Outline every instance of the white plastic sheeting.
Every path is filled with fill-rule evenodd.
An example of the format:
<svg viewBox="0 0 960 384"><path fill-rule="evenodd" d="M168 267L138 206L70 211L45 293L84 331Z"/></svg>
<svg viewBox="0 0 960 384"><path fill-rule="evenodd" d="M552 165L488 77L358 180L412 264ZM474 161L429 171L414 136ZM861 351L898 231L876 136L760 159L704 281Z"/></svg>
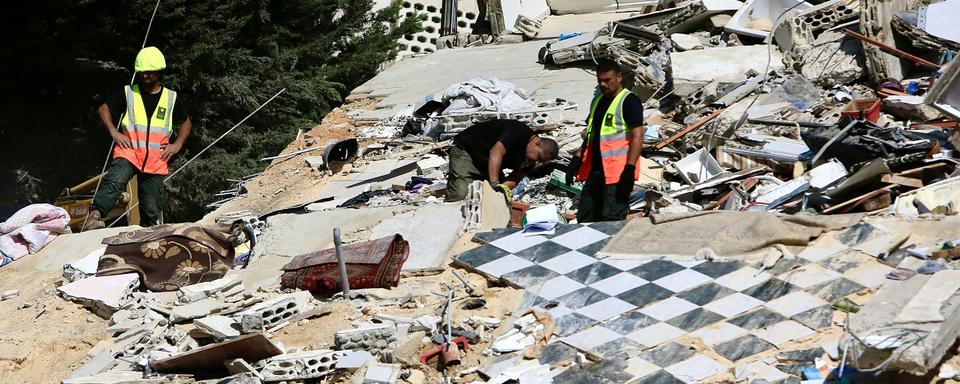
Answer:
<svg viewBox="0 0 960 384"><path fill-rule="evenodd" d="M498 80L494 77L483 77L470 80L450 86L443 94L443 101L450 104L444 111L444 115L483 112L513 112L533 107L536 103L527 95L527 91L510 82Z"/></svg>

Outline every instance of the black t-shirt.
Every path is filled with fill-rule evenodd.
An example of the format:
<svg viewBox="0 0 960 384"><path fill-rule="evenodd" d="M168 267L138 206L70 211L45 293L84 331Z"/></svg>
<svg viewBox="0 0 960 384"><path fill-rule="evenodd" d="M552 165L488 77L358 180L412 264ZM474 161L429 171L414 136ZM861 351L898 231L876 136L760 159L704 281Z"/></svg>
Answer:
<svg viewBox="0 0 960 384"><path fill-rule="evenodd" d="M454 143L468 153L476 166L484 176L488 175L489 152L498 141L502 143L506 150L501 163L501 168L508 168L518 171L526 160L526 147L530 140L536 133L524 123L516 120L496 119L475 124L454 137Z"/></svg>
<svg viewBox="0 0 960 384"><path fill-rule="evenodd" d="M594 112L591 129L591 136L590 148L592 165L591 166L591 175L603 176L602 156L599 156L600 150L599 138L604 116L613 99L612 97L602 96ZM625 98L622 112L628 128L643 125L643 106L638 96L630 92Z"/></svg>
<svg viewBox="0 0 960 384"><path fill-rule="evenodd" d="M114 123L115 123L119 129L122 125L118 123L121 116L127 109L126 102L126 94L122 91L105 101L109 108ZM188 112L183 102L181 102L181 96L178 94L173 107L173 115L174 131L182 123L188 118ZM141 90L140 94L146 111L146 116L152 116L162 94L162 92L151 94Z"/></svg>

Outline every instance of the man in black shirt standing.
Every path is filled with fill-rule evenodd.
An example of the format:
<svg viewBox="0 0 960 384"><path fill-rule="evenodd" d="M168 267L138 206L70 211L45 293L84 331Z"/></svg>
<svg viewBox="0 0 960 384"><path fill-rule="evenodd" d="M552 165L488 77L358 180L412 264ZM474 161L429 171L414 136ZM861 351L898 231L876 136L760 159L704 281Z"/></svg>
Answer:
<svg viewBox="0 0 960 384"><path fill-rule="evenodd" d="M598 63L596 72L600 94L593 99L583 145L575 155L567 172L567 184L575 179L585 182L580 197L577 216L578 222L611 221L624 220L628 212L630 196L639 173L638 163L643 141L643 105L637 96L622 86L622 78L618 64L608 59L601 59Z"/></svg>
<svg viewBox="0 0 960 384"><path fill-rule="evenodd" d="M111 161L83 224L83 230L103 228L105 224L102 218L116 205L127 184L134 176L138 176L138 192L141 226L148 227L160 223L165 200L162 183L169 172L169 162L181 149L192 128L190 118L175 91L160 86L160 71L166 68L165 58L156 47L146 47L138 53L134 65L138 80L136 84L124 87L124 91L100 106L98 114L105 128L115 143ZM174 137L174 126L180 127Z"/></svg>
<svg viewBox="0 0 960 384"><path fill-rule="evenodd" d="M459 201L465 198L469 184L475 180L487 180L494 189L505 194L510 201L511 191L519 180L534 166L557 158L558 146L554 140L540 137L524 123L516 120L496 119L473 125L457 135L454 139L454 145L449 151L449 166L446 201ZM504 177L503 169L512 169L509 180Z"/></svg>

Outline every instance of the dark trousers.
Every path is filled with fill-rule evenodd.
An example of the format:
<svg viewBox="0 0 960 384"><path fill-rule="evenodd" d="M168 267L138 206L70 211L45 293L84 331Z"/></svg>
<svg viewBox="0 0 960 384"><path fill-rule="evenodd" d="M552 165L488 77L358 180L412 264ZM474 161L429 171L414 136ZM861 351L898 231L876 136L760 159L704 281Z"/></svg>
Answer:
<svg viewBox="0 0 960 384"><path fill-rule="evenodd" d="M447 189L445 201L451 202L463 200L466 196L470 184L476 180L485 180L484 176L476 166L468 153L459 147L453 146L448 151L449 156L448 171Z"/></svg>
<svg viewBox="0 0 960 384"><path fill-rule="evenodd" d="M93 200L92 208L100 212L103 217L116 205L121 195L127 189L127 184L134 176L138 176L138 192L141 226L146 227L158 225L165 205L165 195L163 187L163 181L166 176L142 173L132 164L128 160L121 158L116 158L111 160L105 176L101 181L101 185Z"/></svg>
<svg viewBox="0 0 960 384"><path fill-rule="evenodd" d="M592 174L585 183L582 189L578 206L577 219L580 223L603 221L616 221L625 220L629 209L629 198L621 200L616 197L616 184L611 184L607 185L602 174Z"/></svg>

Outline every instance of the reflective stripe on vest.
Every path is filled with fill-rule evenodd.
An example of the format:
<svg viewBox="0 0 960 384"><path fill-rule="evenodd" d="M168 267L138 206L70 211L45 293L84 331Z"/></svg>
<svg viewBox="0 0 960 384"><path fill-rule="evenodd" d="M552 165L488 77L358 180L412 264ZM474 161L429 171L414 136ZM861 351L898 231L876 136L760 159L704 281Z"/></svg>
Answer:
<svg viewBox="0 0 960 384"><path fill-rule="evenodd" d="M631 92L624 88L613 99L604 115L604 120L601 122L599 144L606 184L612 184L617 183L626 164L629 151L629 141L627 135L629 129L623 115L623 105L626 98ZM592 162L592 146L588 144L593 140L593 121L597 107L603 95L598 95L592 102L590 113L587 119L587 134L582 163L577 175L578 180L586 180L591 172ZM639 176L639 167L637 167L634 179Z"/></svg>
<svg viewBox="0 0 960 384"><path fill-rule="evenodd" d="M169 173L168 163L162 159L162 146L169 143L173 128L173 107L176 101L177 93L166 88L162 88L160 97L152 115L148 118L138 85L124 87L127 107L120 120L124 136L129 139L133 148L127 149L114 146L114 158L122 157L130 162L138 169L146 173L164 175Z"/></svg>

